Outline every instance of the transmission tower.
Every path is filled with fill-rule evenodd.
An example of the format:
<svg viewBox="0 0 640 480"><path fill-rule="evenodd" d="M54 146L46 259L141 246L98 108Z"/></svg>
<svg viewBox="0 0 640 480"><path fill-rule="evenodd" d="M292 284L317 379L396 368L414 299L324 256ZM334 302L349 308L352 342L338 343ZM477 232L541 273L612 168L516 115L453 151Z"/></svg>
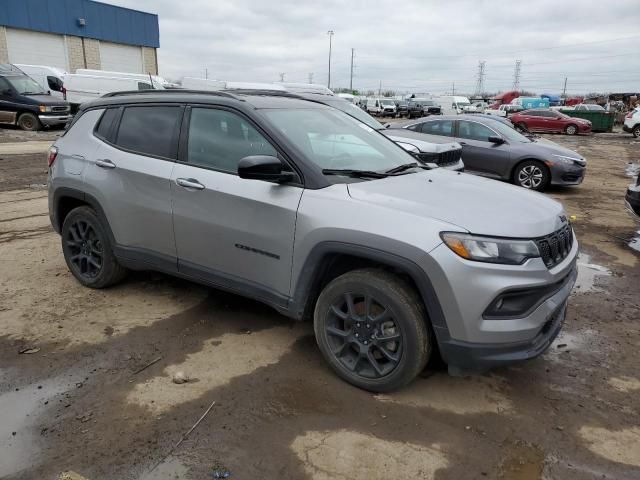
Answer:
<svg viewBox="0 0 640 480"><path fill-rule="evenodd" d="M311 72L308 75L308 82L309 84L313 84L313 80L314 74L315 73Z"/></svg>
<svg viewBox="0 0 640 480"><path fill-rule="evenodd" d="M282 73L278 74L280 75L280 82L284 82L284 80L286 73Z"/></svg>
<svg viewBox="0 0 640 480"><path fill-rule="evenodd" d="M484 83L485 71L486 61L479 61L477 79L475 94L475 95L481 96L484 90Z"/></svg>
<svg viewBox="0 0 640 480"><path fill-rule="evenodd" d="M516 60L515 65L514 75L513 86L512 90L519 90L520 86L521 62L522 64L521 60Z"/></svg>

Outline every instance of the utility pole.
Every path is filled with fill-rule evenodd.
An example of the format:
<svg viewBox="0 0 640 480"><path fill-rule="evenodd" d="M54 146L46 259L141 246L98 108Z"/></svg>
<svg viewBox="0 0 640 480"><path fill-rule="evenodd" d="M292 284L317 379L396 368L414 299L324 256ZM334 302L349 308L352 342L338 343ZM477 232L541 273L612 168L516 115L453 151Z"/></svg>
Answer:
<svg viewBox="0 0 640 480"><path fill-rule="evenodd" d="M208 68L205 68L205 79L208 79Z"/></svg>
<svg viewBox="0 0 640 480"><path fill-rule="evenodd" d="M381 97L382 84L382 80L380 80L379 84L378 97Z"/></svg>
<svg viewBox="0 0 640 480"><path fill-rule="evenodd" d="M308 75L308 83L311 84L313 83L313 79L314 73L312 72L311 71Z"/></svg>
<svg viewBox="0 0 640 480"><path fill-rule="evenodd" d="M284 80L286 73L285 74L284 72L279 74L280 76L280 82L283 83L284 81Z"/></svg>
<svg viewBox="0 0 640 480"><path fill-rule="evenodd" d="M353 91L353 78L354 58L354 48L351 48L351 58L350 77L350 86L349 88L352 93Z"/></svg>
<svg viewBox="0 0 640 480"><path fill-rule="evenodd" d="M328 72L328 80L327 87L330 88L331 86L331 63L332 43L332 38L334 34L334 30L329 30L327 33L329 37L329 51Z"/></svg>
<svg viewBox="0 0 640 480"><path fill-rule="evenodd" d="M512 90L519 90L520 84L521 63L521 60L516 60L515 65L514 75L513 86Z"/></svg>
<svg viewBox="0 0 640 480"><path fill-rule="evenodd" d="M455 95L455 82L453 82L452 85L452 95Z"/></svg>
<svg viewBox="0 0 640 480"><path fill-rule="evenodd" d="M562 97L564 99L566 99L566 95L567 81L567 77L565 77L564 82L563 92Z"/></svg>
<svg viewBox="0 0 640 480"><path fill-rule="evenodd" d="M482 93L484 89L484 83L485 69L486 61L479 61L477 79L475 95L480 96Z"/></svg>

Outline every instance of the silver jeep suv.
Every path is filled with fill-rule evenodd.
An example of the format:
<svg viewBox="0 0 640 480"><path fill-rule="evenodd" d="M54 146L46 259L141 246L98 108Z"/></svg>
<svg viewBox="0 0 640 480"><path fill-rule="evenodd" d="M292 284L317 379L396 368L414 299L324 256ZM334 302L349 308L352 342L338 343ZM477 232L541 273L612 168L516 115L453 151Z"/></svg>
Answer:
<svg viewBox="0 0 640 480"><path fill-rule="evenodd" d="M104 288L122 279L127 269L154 269L266 302L284 315L297 319L312 319L320 351L337 374L350 383L372 391L390 391L406 385L422 370L434 351L438 351L453 373L476 371L537 356L549 346L564 322L567 300L575 280L578 245L561 205L541 194L446 169L427 169L392 141L337 109L284 94L173 91L112 94L82 107L67 133L54 144L49 155L49 206L52 225L61 234L63 255L71 272L85 287Z"/></svg>

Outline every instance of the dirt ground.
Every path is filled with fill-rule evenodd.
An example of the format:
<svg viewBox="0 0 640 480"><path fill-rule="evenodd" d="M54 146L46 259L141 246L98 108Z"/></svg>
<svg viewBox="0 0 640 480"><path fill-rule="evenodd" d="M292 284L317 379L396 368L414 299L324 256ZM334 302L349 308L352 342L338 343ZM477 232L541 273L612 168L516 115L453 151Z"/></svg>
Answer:
<svg viewBox="0 0 640 480"><path fill-rule="evenodd" d="M640 479L640 376L638 372L640 341L640 227L623 208L623 197L634 162L640 164L639 142L624 134L601 134L585 137L549 136L552 140L581 152L590 162L583 186L551 190L549 194L564 203L574 222L581 248L580 279L572 296L565 330L546 354L538 359L480 376L453 379L437 361L410 387L390 395L372 395L337 380L322 360L308 324L293 323L262 304L155 273L134 273L120 286L99 292L81 287L68 272L62 256L59 238L49 226L46 192L46 146L59 132L26 137L15 131L0 132L0 479L56 479L61 472L72 471L90 479L222 479L227 471L232 479L371 479L384 478L485 479ZM15 142L23 142L43 151L20 154ZM214 402L212 409L179 446L175 446ZM186 384L173 383L174 376L190 378Z"/></svg>

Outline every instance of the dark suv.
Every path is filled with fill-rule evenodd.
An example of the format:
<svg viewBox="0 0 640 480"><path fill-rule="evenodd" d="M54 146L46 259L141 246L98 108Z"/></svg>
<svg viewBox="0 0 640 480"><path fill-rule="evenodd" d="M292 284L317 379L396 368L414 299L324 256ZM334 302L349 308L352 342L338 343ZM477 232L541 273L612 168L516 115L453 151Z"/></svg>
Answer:
<svg viewBox="0 0 640 480"><path fill-rule="evenodd" d="M408 107L408 116L410 119L413 118L426 116L433 115L441 115L441 107L435 101L426 99L413 98L409 100Z"/></svg>
<svg viewBox="0 0 640 480"><path fill-rule="evenodd" d="M49 92L45 92L40 85L16 67L8 64L0 65L0 123L16 125L25 130L39 130L44 126L64 125L71 119L69 103L52 98Z"/></svg>

